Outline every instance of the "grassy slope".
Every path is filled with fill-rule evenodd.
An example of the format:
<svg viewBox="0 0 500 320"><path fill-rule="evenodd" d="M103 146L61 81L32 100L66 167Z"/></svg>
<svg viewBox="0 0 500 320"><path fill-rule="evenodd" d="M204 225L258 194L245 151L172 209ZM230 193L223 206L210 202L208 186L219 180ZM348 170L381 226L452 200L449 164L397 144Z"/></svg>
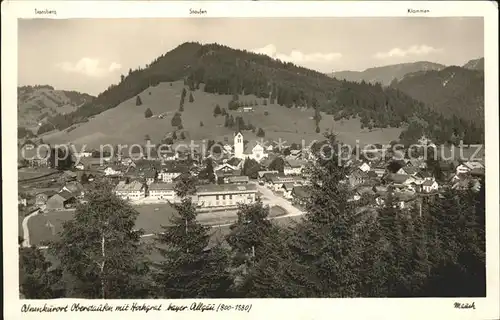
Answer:
<svg viewBox="0 0 500 320"><path fill-rule="evenodd" d="M171 83L161 83L157 86L148 88L139 95L143 103L140 107L135 105L135 97L124 102L115 108L106 111L69 132L54 132L43 135L44 141L51 143L61 143L72 142L76 144L86 144L88 148L95 148L102 144L124 144L143 143L145 135L149 135L153 142L157 143L168 133L174 130L170 123L172 116L178 109L183 83L179 81ZM315 126L312 118L313 110L290 109L277 105L260 106L254 107L254 113L242 113L230 110L234 117L242 115L246 123L249 121L258 128L262 127L266 133L266 139L276 139L281 138L287 141L300 143L303 138L308 143L313 140L322 138L322 134L315 133ZM183 124L187 139L198 141L204 139L222 140L225 136L232 142L233 130L224 127L224 117L213 118L213 110L216 104L225 109L232 96L206 93L198 89L193 94L195 102L191 103L186 100L182 116ZM332 129L339 134L339 138L348 143L354 143L357 138L363 143L382 143L391 141L399 136L401 129L393 128L369 131L360 129L359 121L354 119L335 122L332 116L324 114L320 126L322 132L328 129ZM166 114L164 120L156 117L146 119L143 112L148 108L152 109L153 115ZM263 99L258 99L254 96L240 96L240 100L257 101L261 103ZM244 133L245 139L250 140L258 138L249 131ZM201 120L204 124L203 128L199 126ZM265 110L269 112L268 116L264 115Z"/></svg>

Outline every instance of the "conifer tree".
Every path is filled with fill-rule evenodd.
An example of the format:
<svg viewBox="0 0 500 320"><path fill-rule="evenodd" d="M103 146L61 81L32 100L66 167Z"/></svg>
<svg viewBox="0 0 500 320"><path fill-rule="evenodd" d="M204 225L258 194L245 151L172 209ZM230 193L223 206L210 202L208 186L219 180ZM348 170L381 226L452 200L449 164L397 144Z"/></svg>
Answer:
<svg viewBox="0 0 500 320"><path fill-rule="evenodd" d="M194 102L194 98L192 92L190 92L189 98L189 102L192 103Z"/></svg>
<svg viewBox="0 0 500 320"><path fill-rule="evenodd" d="M295 280L304 288L306 296L337 297L353 297L360 296L362 284L362 273L359 268L361 263L359 256L365 245L362 240L366 238L363 234L360 222L360 215L356 213L354 205L348 201L350 194L346 184L342 182L347 174L348 170L339 160L335 153L337 142L334 135L328 135L329 151L324 150L324 156L318 155L318 159L315 165L310 170L311 179L310 196L306 205L307 213L300 224L296 226L294 238L291 244L293 251L297 253L296 260L302 272Z"/></svg>
<svg viewBox="0 0 500 320"><path fill-rule="evenodd" d="M138 106L142 105L142 101L139 95L138 95L136 99L136 106Z"/></svg>
<svg viewBox="0 0 500 320"><path fill-rule="evenodd" d="M158 271L155 276L160 298L219 298L228 297L229 290L232 284L232 279L228 270L228 253L219 245L209 248L210 228L202 225L196 220L197 213L190 197L191 192L177 191L182 200L180 204L173 204L178 214L177 216L173 217L169 226L163 226L163 231L157 238L157 249L164 259L157 265ZM194 181L187 178L183 180L187 190L194 190Z"/></svg>
<svg viewBox="0 0 500 320"><path fill-rule="evenodd" d="M141 230L135 230L135 223L138 213L127 203L113 194L111 186L106 184L95 185L95 189L88 194L88 202L78 207L72 220L67 221L63 225L59 240L50 246L50 252L56 256L61 263L61 268L73 277L75 286L74 291L76 297L84 298L115 299L138 298L145 298L149 297L150 281L148 276L149 270L149 265L144 247L140 245Z"/></svg>

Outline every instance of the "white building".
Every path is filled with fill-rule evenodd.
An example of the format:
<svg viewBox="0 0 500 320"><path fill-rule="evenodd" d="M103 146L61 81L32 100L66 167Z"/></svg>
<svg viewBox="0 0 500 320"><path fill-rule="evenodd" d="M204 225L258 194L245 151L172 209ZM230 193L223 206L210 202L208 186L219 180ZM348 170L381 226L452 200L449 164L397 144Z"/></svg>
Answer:
<svg viewBox="0 0 500 320"><path fill-rule="evenodd" d="M244 141L243 136L240 131L239 133L235 135L234 140L234 157L238 158L243 160L248 158L253 159L259 162L268 156L267 152L264 147L261 143L257 141L253 141L249 142L245 149L244 145Z"/></svg>
<svg viewBox="0 0 500 320"><path fill-rule="evenodd" d="M149 197L153 199L159 200L174 201L175 199L175 193L174 189L173 184L167 183L152 183L149 187Z"/></svg>
<svg viewBox="0 0 500 320"><path fill-rule="evenodd" d="M233 207L239 204L250 204L255 202L257 191L255 185L248 184L247 185L224 184L226 185L205 185L197 187L198 207L204 208L225 207Z"/></svg>
<svg viewBox="0 0 500 320"><path fill-rule="evenodd" d="M128 184L121 180L115 188L115 194L123 199L128 200L137 200L145 197L145 189L142 183L141 183L137 181L133 181Z"/></svg>
<svg viewBox="0 0 500 320"><path fill-rule="evenodd" d="M480 162L468 161L461 164L456 168L456 173L459 174L469 173L471 170L478 169L484 169L484 167Z"/></svg>
<svg viewBox="0 0 500 320"><path fill-rule="evenodd" d="M106 176L113 176L120 175L122 174L121 170L114 166L107 166L104 170L105 177Z"/></svg>
<svg viewBox="0 0 500 320"><path fill-rule="evenodd" d="M359 166L359 169L364 172L366 172L370 171L371 167L370 169L370 165L365 162L363 162L363 164Z"/></svg>
<svg viewBox="0 0 500 320"><path fill-rule="evenodd" d="M438 190L438 183L434 180L426 180L422 185L422 190L427 193Z"/></svg>

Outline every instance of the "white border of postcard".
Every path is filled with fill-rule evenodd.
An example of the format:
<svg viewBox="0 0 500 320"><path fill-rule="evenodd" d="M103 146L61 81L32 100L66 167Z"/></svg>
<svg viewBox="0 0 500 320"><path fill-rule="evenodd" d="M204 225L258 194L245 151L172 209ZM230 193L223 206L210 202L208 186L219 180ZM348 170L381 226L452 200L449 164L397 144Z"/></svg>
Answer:
<svg viewBox="0 0 500 320"><path fill-rule="evenodd" d="M401 319L421 319L426 318L451 319L496 319L500 317L498 308L499 294L499 196L498 109L498 4L493 1L391 2L367 1L363 2L305 1L202 1L196 2L174 1L3 1L2 6L2 46L2 126L3 204L4 318L9 319L50 319L69 318L73 319L96 318L109 319L113 317L186 319L199 317L214 319L254 318L259 319L332 319L336 318ZM77 18L113 18L172 17L200 18L189 14L189 9L201 9L206 11L202 18L229 17L374 17L453 17L469 16L484 17L485 93L486 144L487 206L486 232L487 238L487 297L470 299L452 298L364 299L251 299L253 306L250 313L181 312L177 313L111 312L47 313L21 313L21 307L25 302L42 307L45 303L56 306L77 303L97 305L104 302L113 305L134 302L125 300L112 300L108 301L64 299L54 300L20 300L18 285L17 215L13 213L18 209L15 202L17 191L16 155L12 150L16 150L17 118L15 113L17 78L17 18L41 18L35 15L35 8L41 10L56 10L56 15L41 17L58 19ZM453 302L475 302L476 309L461 310L453 308ZM141 300L137 302L168 305L168 300ZM424 13L409 13L409 8L429 11ZM182 302L188 304L199 300L190 299Z"/></svg>

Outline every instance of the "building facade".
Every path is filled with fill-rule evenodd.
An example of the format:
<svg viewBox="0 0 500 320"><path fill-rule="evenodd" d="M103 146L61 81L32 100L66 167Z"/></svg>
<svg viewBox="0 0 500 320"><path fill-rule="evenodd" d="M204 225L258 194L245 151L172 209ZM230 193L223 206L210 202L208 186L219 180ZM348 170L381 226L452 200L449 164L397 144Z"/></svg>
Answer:
<svg viewBox="0 0 500 320"><path fill-rule="evenodd" d="M233 207L239 204L249 204L255 202L257 191L254 185L241 185L230 184L226 185L211 185L199 186L197 189L197 199L198 207L204 208Z"/></svg>

